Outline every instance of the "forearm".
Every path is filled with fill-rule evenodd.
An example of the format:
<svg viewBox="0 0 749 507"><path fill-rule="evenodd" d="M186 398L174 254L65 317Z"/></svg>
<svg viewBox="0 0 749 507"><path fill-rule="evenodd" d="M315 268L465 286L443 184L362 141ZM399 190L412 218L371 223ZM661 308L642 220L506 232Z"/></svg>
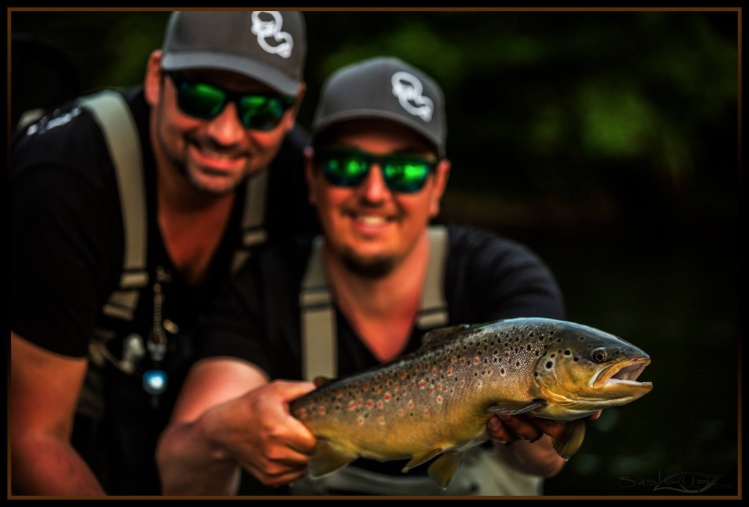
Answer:
<svg viewBox="0 0 749 507"><path fill-rule="evenodd" d="M240 478L240 468L234 458L217 442L210 437L209 424L210 415L189 423L172 424L162 435L157 448L157 458L162 486L162 494L167 495L233 495L238 491Z"/></svg>
<svg viewBox="0 0 749 507"><path fill-rule="evenodd" d="M551 437L545 435L535 442L520 440L513 442L509 445L494 440L495 451L500 458L517 470L530 474L548 478L556 475L564 468L565 460L552 448Z"/></svg>
<svg viewBox="0 0 749 507"><path fill-rule="evenodd" d="M48 496L103 496L105 493L87 464L68 443L51 439L27 439L12 446L11 455L11 489L14 494Z"/></svg>

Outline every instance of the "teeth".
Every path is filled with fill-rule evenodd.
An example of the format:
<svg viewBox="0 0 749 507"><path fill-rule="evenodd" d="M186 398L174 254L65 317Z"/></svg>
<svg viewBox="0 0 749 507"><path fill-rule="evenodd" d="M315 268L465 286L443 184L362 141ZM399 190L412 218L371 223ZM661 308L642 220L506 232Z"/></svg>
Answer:
<svg viewBox="0 0 749 507"><path fill-rule="evenodd" d="M380 225L385 223L385 218L380 216L372 216L358 215L356 219L360 221L367 225L373 226L376 225Z"/></svg>

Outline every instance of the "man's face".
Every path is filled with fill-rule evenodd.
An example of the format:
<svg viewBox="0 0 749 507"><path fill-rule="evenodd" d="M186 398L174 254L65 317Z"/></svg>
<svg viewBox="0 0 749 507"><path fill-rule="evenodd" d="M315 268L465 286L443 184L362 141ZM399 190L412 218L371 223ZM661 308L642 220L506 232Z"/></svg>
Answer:
<svg viewBox="0 0 749 507"><path fill-rule="evenodd" d="M198 118L186 113L178 104L178 87L174 80L158 68L158 75L147 81L147 95L152 106L152 138L158 162L170 165L187 178L195 188L212 195L222 195L232 191L244 178L255 174L267 167L278 151L285 134L293 127L297 106L292 106L287 109L278 125L266 132L247 127L240 122L236 102L228 101L218 114L211 118ZM250 78L230 72L211 70L202 70L180 74L192 83L204 83L219 89L242 94L267 94L273 92L267 86ZM149 91L148 86L159 88Z"/></svg>
<svg viewBox="0 0 749 507"><path fill-rule="evenodd" d="M328 182L316 157L308 157L307 176L310 187L310 201L316 207L328 244L351 270L363 276L375 277L387 274L405 258L425 231L430 219L438 214L440 200L449 174L449 161L441 160L427 179L422 189L412 193L404 193L391 190L387 185L379 163L374 163L365 177L358 185L349 187L337 186ZM436 159L433 150L417 134L395 123L385 121L349 122L335 137L326 142L326 147L339 147L363 151L374 155L417 154L427 158ZM318 147L321 153L325 147Z"/></svg>

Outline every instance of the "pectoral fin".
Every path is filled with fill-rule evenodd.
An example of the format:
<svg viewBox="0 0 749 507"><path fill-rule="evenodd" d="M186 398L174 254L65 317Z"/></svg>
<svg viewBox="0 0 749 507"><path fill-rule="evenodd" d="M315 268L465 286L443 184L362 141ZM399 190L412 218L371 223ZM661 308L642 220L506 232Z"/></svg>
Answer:
<svg viewBox="0 0 749 507"><path fill-rule="evenodd" d="M514 415L521 414L546 405L547 401L540 399L529 401L510 401L510 400L498 402L487 409L489 413L501 415Z"/></svg>
<svg viewBox="0 0 749 507"><path fill-rule="evenodd" d="M565 428L563 434L558 438L553 440L553 446L557 453L566 460L570 458L581 446L585 436L585 431L586 425L584 419L579 419L565 423Z"/></svg>
<svg viewBox="0 0 749 507"><path fill-rule="evenodd" d="M443 488L447 488L454 476L460 463L461 457L461 453L456 451L448 451L438 458L429 466L428 471L429 475L435 479Z"/></svg>
<svg viewBox="0 0 749 507"><path fill-rule="evenodd" d="M339 445L325 439L318 439L313 453L308 464L308 470L310 478L318 478L329 474L347 465L358 458L358 455Z"/></svg>

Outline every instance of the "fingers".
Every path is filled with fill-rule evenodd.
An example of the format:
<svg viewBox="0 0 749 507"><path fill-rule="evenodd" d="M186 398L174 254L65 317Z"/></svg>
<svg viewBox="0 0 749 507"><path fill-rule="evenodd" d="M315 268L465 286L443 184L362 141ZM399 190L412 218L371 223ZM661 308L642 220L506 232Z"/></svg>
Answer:
<svg viewBox="0 0 749 507"><path fill-rule="evenodd" d="M494 416L488 421L487 426L488 431L491 437L509 444L518 440L527 440L534 442L543 436L543 434L547 434L553 437L560 437L564 430L564 424L560 422L521 415L514 416Z"/></svg>

